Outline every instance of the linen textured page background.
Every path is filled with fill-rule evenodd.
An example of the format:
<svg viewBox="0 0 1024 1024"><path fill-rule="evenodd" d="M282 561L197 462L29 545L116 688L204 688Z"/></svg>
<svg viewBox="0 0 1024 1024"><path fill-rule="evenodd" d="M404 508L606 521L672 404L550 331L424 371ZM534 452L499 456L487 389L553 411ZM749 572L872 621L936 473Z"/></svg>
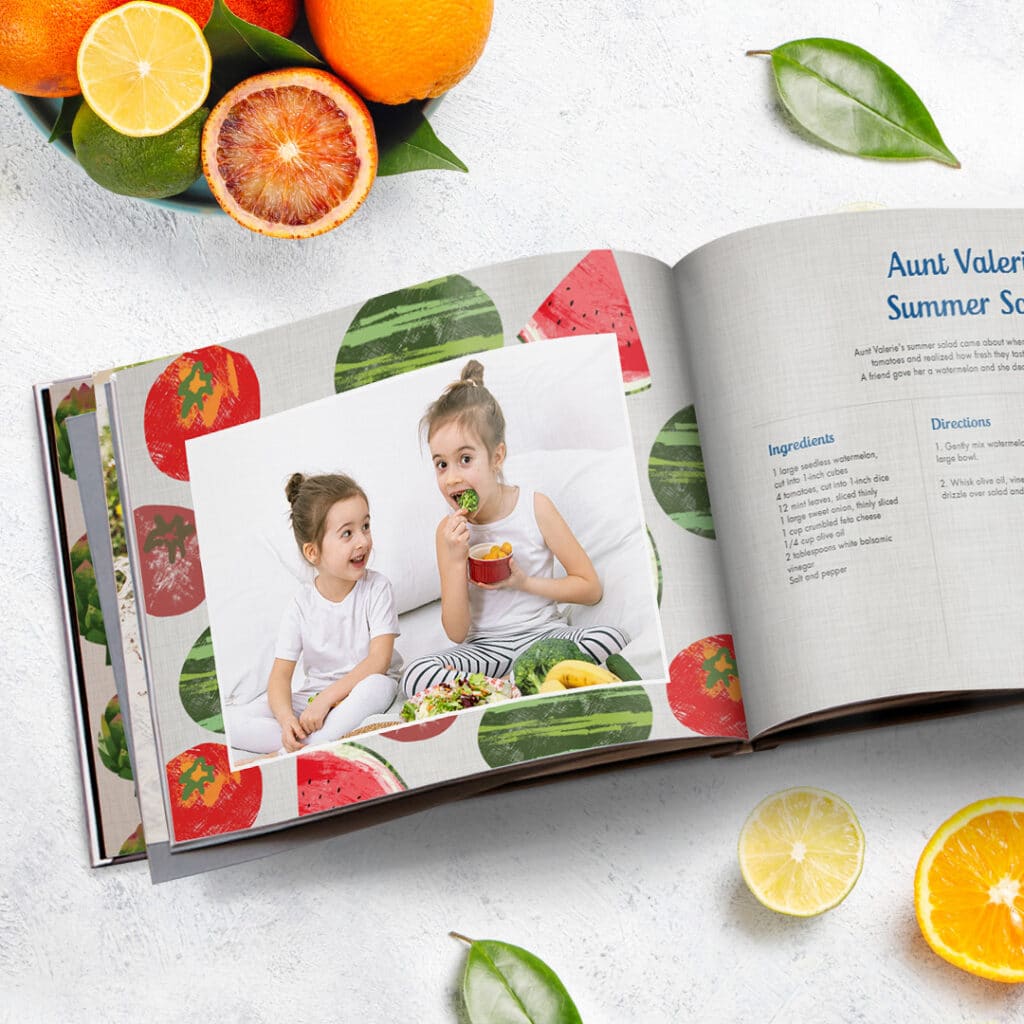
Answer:
<svg viewBox="0 0 1024 1024"><path fill-rule="evenodd" d="M906 695L1018 687L1024 640L1018 617L1024 602L1024 447L1024 362L1011 354L1023 348L1020 316L1002 313L1001 289L1020 289L1021 274L961 273L952 251L1020 255L1024 214L1004 211L881 211L789 222L737 233L696 250L676 267L696 384L698 416L737 646L750 734L842 704ZM991 296L983 313L892 319L891 294L910 302ZM894 251L905 259L944 256L948 274L889 275ZM781 447L806 437L826 441L782 454ZM778 472L798 467L787 483ZM933 418L956 426L933 429ZM958 477L974 482L958 490Z"/></svg>

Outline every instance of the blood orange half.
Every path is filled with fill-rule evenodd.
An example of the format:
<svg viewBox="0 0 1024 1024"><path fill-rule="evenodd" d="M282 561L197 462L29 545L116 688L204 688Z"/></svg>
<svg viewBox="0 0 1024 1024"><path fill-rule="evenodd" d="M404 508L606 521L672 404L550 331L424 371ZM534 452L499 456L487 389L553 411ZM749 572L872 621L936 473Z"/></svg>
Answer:
<svg viewBox="0 0 1024 1024"><path fill-rule="evenodd" d="M353 214L367 196L376 174L378 155L373 122L362 100L335 76L316 69L284 69L256 75L235 86L216 105L204 125L202 145L203 169L212 193L223 209L241 224L257 232L277 237L299 238L315 236L332 229Z"/></svg>

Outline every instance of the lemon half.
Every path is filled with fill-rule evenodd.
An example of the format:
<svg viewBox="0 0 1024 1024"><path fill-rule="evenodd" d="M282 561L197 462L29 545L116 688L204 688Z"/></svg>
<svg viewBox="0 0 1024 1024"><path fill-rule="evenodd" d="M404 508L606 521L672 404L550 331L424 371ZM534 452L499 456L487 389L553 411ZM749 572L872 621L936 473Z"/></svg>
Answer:
<svg viewBox="0 0 1024 1024"><path fill-rule="evenodd" d="M865 843L862 829L851 807L836 794L818 788L798 787L777 792L761 801L747 818L739 837L739 861L743 878L755 897L768 908L787 915L806 917L817 915L836 906L849 894L860 875L864 861Z"/></svg>
<svg viewBox="0 0 1024 1024"><path fill-rule="evenodd" d="M139 137L161 135L178 125L201 107L209 92L212 58L207 42L195 19L175 8L142 0L135 0L99 16L87 30L77 53L77 75L85 102L108 126L125 135Z"/></svg>

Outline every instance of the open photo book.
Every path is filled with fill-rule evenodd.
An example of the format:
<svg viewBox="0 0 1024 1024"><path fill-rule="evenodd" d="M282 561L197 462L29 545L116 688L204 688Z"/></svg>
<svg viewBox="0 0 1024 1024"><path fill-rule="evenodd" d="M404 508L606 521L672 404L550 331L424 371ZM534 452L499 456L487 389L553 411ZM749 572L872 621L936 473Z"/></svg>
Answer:
<svg viewBox="0 0 1024 1024"><path fill-rule="evenodd" d="M919 210L842 214L757 227L706 244L675 264L610 249L543 255L401 287L364 303L220 344L200 338L189 352L35 388L63 587L67 645L93 865L146 856L156 882L274 853L505 785L669 753L748 753L802 736L1019 702L1024 639L1017 625L1024 591L1024 212ZM332 487L310 527L294 501L296 473ZM448 413L452 388L465 390L474 411ZM339 660L333 673L319 668L325 643ZM292 718L301 730L277 739Z"/></svg>

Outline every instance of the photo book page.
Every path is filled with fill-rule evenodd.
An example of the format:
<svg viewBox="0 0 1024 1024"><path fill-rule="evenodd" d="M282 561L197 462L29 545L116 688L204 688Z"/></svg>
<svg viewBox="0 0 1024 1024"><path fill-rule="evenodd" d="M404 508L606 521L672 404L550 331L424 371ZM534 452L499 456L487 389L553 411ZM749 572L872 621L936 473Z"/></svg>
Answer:
<svg viewBox="0 0 1024 1024"><path fill-rule="evenodd" d="M306 837L346 830L339 817L382 820L424 805L521 779L674 750L735 749L747 736L686 362L679 345L679 312L670 268L641 255L597 250L531 258L403 288L347 309L115 372L107 388L113 452L138 615L122 617L122 631L141 652L145 680L128 686L141 736L139 764L155 768L159 792L139 787L155 881L231 860L212 847L236 842L239 860L290 841L298 824ZM349 473L365 494L374 537L366 578L389 583L398 624L368 631L395 637L394 653L407 666L442 656L454 643L440 623L434 530L450 512L418 424L429 405L473 359L479 362L509 421L502 473L510 494L526 493L554 512L601 577L600 600L566 601L559 611L594 670L563 675L564 692L514 694L514 669L471 673L457 697L487 703L455 710L436 699L437 685L408 694L397 665L387 671L396 692L342 738L285 754L232 729L236 710L265 700L284 606L317 575L291 530L284 487L291 474ZM295 658L293 698L308 677L302 658ZM606 628L620 633L599 650L593 636ZM495 535L493 549L516 544Z"/></svg>
<svg viewBox="0 0 1024 1024"><path fill-rule="evenodd" d="M972 706L985 695L1000 700L1019 694L1024 638L1016 624L1024 599L1024 217L1019 211L917 211L848 214L751 229L711 243L682 260L677 269L687 344L692 357L702 443L752 738L815 717L850 713L861 707L926 705L958 697Z"/></svg>

